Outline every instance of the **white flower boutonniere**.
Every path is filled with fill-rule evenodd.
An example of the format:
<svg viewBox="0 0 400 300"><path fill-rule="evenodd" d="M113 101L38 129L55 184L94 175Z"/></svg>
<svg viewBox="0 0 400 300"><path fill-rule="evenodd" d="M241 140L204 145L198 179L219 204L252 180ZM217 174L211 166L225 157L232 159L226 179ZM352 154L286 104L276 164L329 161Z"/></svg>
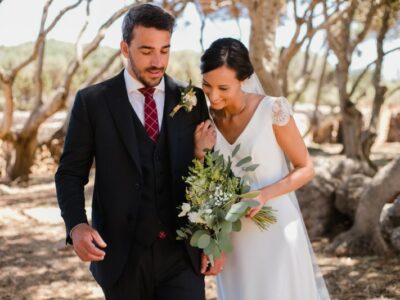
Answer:
<svg viewBox="0 0 400 300"><path fill-rule="evenodd" d="M171 113L169 114L172 118L181 108L183 108L188 112L190 112L193 108L193 107L197 105L197 100L196 93L194 90L194 86L193 88L192 84L190 80L188 86L184 89L181 90L181 98L179 104L175 106Z"/></svg>

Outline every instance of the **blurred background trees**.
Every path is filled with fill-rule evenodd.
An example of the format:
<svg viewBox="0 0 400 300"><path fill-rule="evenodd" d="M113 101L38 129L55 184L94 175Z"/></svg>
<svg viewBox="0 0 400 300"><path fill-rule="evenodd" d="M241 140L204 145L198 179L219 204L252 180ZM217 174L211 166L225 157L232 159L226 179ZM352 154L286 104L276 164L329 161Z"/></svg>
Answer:
<svg viewBox="0 0 400 300"><path fill-rule="evenodd" d="M291 102L295 110L303 113L307 118L304 133L315 159L317 175L313 182L298 192L306 223L312 236L332 235L330 250L338 255L370 253L389 254L400 250L400 200L395 200L400 193L399 149L388 161L374 159L373 147L384 142L400 142L400 78L393 80L384 78L383 63L387 55L400 50L399 36L400 22L400 0L243 0L159 0L151 1L168 9L179 19L189 5L194 5L202 23L199 43L204 50L204 28L207 20L235 20L239 26L239 18L248 18L251 23L249 46L252 62L266 92L271 95L285 95ZM107 29L126 12L131 4L109 14L109 19L100 26L94 38L88 44L82 44L81 38L88 26L88 21L84 22L74 44L48 39L48 33L58 26L63 17L78 7L85 6L86 17L90 16L93 0L78 0L60 10L54 19L48 20L48 10L58 0L45 0L43 8L39 33L33 42L13 47L0 47L0 138L2 142L3 164L0 171L3 182L10 183L28 181L35 159L45 149L56 164L59 158L68 121L68 113L64 113L56 128L43 132L43 125L58 112L67 112L78 89L105 79L118 72L125 64L117 49L99 46ZM190 78L197 84L201 84L199 65L200 52L180 51L171 54L168 73L177 78L186 81ZM364 69L353 71L352 62L363 54L360 45L368 40L373 42L376 57ZM294 23L293 31L286 46L278 48L279 28ZM312 51L315 40L323 40L318 51ZM23 110L29 116L21 119L18 114Z"/></svg>

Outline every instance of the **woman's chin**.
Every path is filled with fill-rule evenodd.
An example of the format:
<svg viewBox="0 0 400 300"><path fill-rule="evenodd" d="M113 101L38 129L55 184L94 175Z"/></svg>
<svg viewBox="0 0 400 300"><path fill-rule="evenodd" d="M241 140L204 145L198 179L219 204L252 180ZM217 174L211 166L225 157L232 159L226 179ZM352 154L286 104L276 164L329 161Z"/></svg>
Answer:
<svg viewBox="0 0 400 300"><path fill-rule="evenodd" d="M210 108L214 110L220 110L224 108L224 104L222 103L210 103Z"/></svg>

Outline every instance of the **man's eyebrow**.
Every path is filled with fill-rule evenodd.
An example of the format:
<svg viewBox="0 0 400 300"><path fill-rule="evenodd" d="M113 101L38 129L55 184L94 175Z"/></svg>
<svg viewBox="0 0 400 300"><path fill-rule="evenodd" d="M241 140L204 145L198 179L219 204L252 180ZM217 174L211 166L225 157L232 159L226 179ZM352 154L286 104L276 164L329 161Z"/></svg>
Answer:
<svg viewBox="0 0 400 300"><path fill-rule="evenodd" d="M144 46L140 46L139 49L147 49L151 50L155 48L154 47L143 45Z"/></svg>
<svg viewBox="0 0 400 300"><path fill-rule="evenodd" d="M155 49L155 47L147 46L148 45L143 45L138 48L140 49L146 49L151 50ZM164 46L163 45L162 49L169 48L171 47L169 44Z"/></svg>

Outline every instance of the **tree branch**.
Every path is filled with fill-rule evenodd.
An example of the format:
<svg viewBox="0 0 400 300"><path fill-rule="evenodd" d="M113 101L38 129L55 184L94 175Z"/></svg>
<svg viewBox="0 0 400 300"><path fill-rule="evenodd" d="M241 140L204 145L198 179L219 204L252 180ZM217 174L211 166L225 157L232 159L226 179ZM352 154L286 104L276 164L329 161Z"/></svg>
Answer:
<svg viewBox="0 0 400 300"><path fill-rule="evenodd" d="M80 64L82 63L82 48L81 39L88 26L89 22L90 10L90 5L92 0L87 0L86 11L86 16L85 21L78 35L75 43L76 55Z"/></svg>
<svg viewBox="0 0 400 300"><path fill-rule="evenodd" d="M19 71L34 60L38 56L40 46L43 42L49 32L54 28L57 23L66 12L78 6L83 0L79 0L76 4L70 6L60 11L59 15L55 18L50 26L46 29L40 31L33 48L33 51L30 56L24 61L11 70L10 75L11 78L15 78L15 77ZM45 20L47 17L47 11L53 0L48 0L44 6L43 11L41 23L44 25Z"/></svg>
<svg viewBox="0 0 400 300"><path fill-rule="evenodd" d="M369 32L373 18L378 8L382 5L383 1L382 2L378 4L374 4L372 0L371 5L365 20L363 29L351 43L350 49L350 53L353 53L354 50L361 41L363 41L368 32Z"/></svg>
<svg viewBox="0 0 400 300"><path fill-rule="evenodd" d="M318 57L318 56L319 55L315 54L312 61L310 70L306 70L308 69L308 67L305 69L303 75L300 80L302 80L303 83L301 89L298 90L296 95L292 103L292 108L294 108L296 103L300 100L300 98L308 87L311 82L312 76L314 72L316 65Z"/></svg>
<svg viewBox="0 0 400 300"><path fill-rule="evenodd" d="M79 60L75 57L70 63L64 76L64 80L51 101L39 107L31 114L20 135L29 135L32 131L37 129L44 121L60 109L65 103L68 96L71 83L73 77L80 65ZM93 40L87 45L83 51L82 60L86 59L99 45L102 40L104 39L106 31L115 21L129 10L134 4L122 8L115 12L106 22L102 24Z"/></svg>
<svg viewBox="0 0 400 300"><path fill-rule="evenodd" d="M69 11L75 8L80 5L80 3L84 0L78 0L76 3L66 7L60 11L58 15L56 16L52 22L47 28L44 33L47 35L55 26L62 17ZM89 2L92 0L88 0ZM50 0L52 1L54 0Z"/></svg>
<svg viewBox="0 0 400 300"><path fill-rule="evenodd" d="M0 81L5 82L6 80L6 78L4 70L0 67Z"/></svg>
<svg viewBox="0 0 400 300"><path fill-rule="evenodd" d="M83 86L88 86L94 84L110 67L117 58L120 57L120 53L121 53L120 49L119 49L115 51L104 64L94 75L87 80Z"/></svg>
<svg viewBox="0 0 400 300"><path fill-rule="evenodd" d="M400 91L400 85L396 87L389 92L387 94L388 99L390 97L397 92Z"/></svg>
<svg viewBox="0 0 400 300"><path fill-rule="evenodd" d="M366 66L362 72L357 78L354 84L350 93L349 92L349 97L351 97L354 93L355 91L362 79L365 75L370 67L376 63L378 59L375 59L375 60L371 62ZM397 47L383 53L383 56L385 56L393 52L398 51L400 50L400 47Z"/></svg>

